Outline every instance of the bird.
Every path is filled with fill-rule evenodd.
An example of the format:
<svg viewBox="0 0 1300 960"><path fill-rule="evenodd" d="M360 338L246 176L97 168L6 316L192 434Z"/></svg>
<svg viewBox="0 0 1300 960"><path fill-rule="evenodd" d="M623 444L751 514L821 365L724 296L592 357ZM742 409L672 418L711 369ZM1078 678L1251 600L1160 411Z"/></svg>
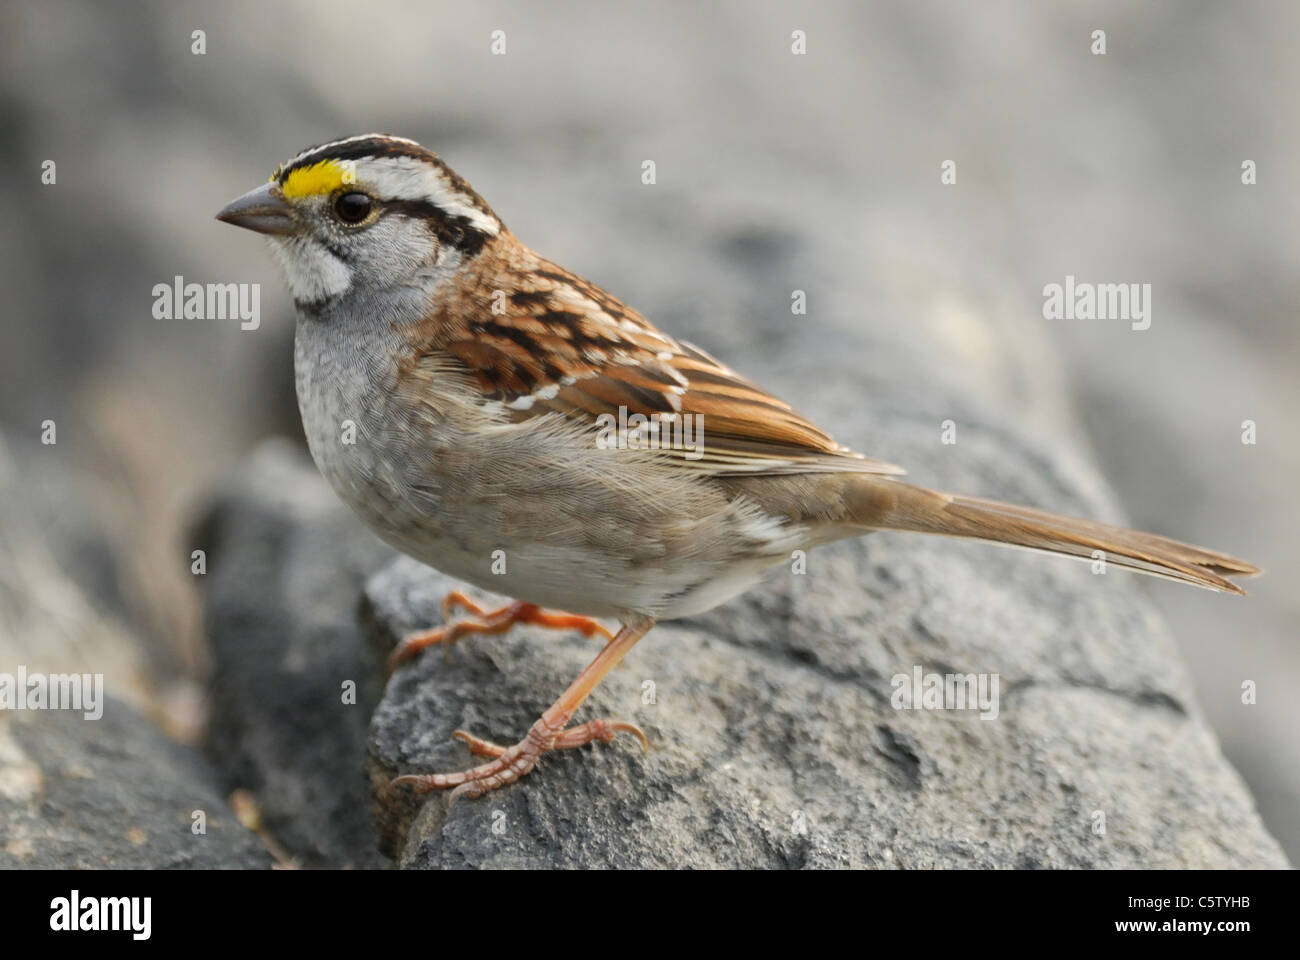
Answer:
<svg viewBox="0 0 1300 960"><path fill-rule="evenodd" d="M545 753L628 735L649 746L636 725L608 718L569 724L590 692L658 622L700 614L744 592L798 551L884 529L978 540L1086 559L1227 593L1245 593L1232 579L1261 572L1241 559L1164 537L1021 506L930 490L903 480L904 469L845 447L787 403L688 341L670 336L611 293L537 254L514 235L479 194L437 155L409 138L365 133L312 146L279 166L268 181L223 207L216 219L267 236L296 306L293 371L304 433L314 463L336 493L376 535L412 558L476 587L515 598L501 609L487 610L461 590L447 595L442 625L408 635L393 649L392 667L467 635L501 633L518 623L578 631L603 641L602 649L516 744L507 747L458 729L454 735L485 761L465 771L403 774L393 780L422 792L450 789L452 800L480 796L525 777Z"/></svg>

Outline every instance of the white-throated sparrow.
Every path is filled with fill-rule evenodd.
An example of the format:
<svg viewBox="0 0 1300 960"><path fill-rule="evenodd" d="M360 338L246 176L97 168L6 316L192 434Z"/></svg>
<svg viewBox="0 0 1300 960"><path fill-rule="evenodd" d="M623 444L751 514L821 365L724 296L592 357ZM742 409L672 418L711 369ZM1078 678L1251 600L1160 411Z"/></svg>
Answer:
<svg viewBox="0 0 1300 960"><path fill-rule="evenodd" d="M411 637L395 651L395 661L470 632L498 632L522 621L603 634L608 644L517 745L507 748L458 732L475 753L492 758L469 771L398 778L426 790L455 786L454 795L476 796L526 775L541 753L631 732L645 740L634 726L600 719L568 728L569 719L600 680L657 621L702 612L745 590L797 550L886 528L992 541L1088 559L1101 550L1110 564L1223 591L1242 592L1228 577L1254 575L1258 569L1231 556L1151 535L1026 508L925 490L897 480L900 468L849 451L782 402L689 343L668 337L610 294L534 253L511 233L473 189L432 153L410 140L374 134L334 141L303 152L277 170L270 182L229 204L218 218L269 235L298 307L294 366L303 425L314 461L336 491L378 535L416 559L476 585L519 598L503 611L485 612L458 593L444 607L467 606L474 617ZM617 618L622 627L614 637L590 617Z"/></svg>

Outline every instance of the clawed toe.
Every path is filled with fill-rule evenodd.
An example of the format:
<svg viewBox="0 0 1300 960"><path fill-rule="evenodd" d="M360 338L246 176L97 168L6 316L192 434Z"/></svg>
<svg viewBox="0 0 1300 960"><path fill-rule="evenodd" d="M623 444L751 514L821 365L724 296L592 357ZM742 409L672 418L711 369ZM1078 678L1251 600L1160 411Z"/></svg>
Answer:
<svg viewBox="0 0 1300 960"><path fill-rule="evenodd" d="M648 753L649 745L647 737L636 725L623 721L614 721L599 719L562 731L552 744L551 749L568 749L584 745L592 741L613 742L619 732L629 733L638 740L644 753Z"/></svg>
<svg viewBox="0 0 1300 960"><path fill-rule="evenodd" d="M473 755L500 757L508 748L477 737L463 730L457 730L452 733L452 737L465 743Z"/></svg>
<svg viewBox="0 0 1300 960"><path fill-rule="evenodd" d="M621 731L638 739L644 752L649 750L648 740L638 727L628 722L598 719L564 730L565 717L553 724L543 717L535 723L523 740L511 747L503 747L462 730L455 731L452 736L464 742L474 755L492 757L490 761L468 770L445 774L412 774L397 777L389 783L388 790L402 784L413 786L419 794L452 787L451 802L463 798L472 799L516 781L531 771L542 754L556 749L572 749L594 741L612 742Z"/></svg>
<svg viewBox="0 0 1300 960"><path fill-rule="evenodd" d="M453 590L446 595L441 604L442 620L450 621L458 608L467 612L472 616L483 617L488 615L486 610L461 591Z"/></svg>

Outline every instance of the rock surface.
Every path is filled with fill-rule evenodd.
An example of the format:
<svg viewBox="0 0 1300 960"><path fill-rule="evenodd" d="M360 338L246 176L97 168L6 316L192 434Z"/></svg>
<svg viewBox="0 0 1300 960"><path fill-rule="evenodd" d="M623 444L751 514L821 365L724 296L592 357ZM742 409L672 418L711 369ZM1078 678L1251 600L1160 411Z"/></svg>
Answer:
<svg viewBox="0 0 1300 960"><path fill-rule="evenodd" d="M227 807L215 773L198 752L168 739L124 702L109 697L100 720L88 720L74 711L0 712L0 869L27 868L67 869L268 868L272 857ZM194 833L195 811L202 811L205 832Z"/></svg>
<svg viewBox="0 0 1300 960"><path fill-rule="evenodd" d="M95 498L103 495L103 485L71 469L61 447L16 441L0 430L0 672L14 672L20 663L35 671L100 673L111 680L112 695L141 709L149 702L150 693L145 665L146 652L130 622L124 598L116 588L126 579L103 520L105 511Z"/></svg>
<svg viewBox="0 0 1300 960"><path fill-rule="evenodd" d="M105 530L107 512L93 508L106 493L103 484L70 468L61 446L14 442L0 435L0 672L6 685L20 674L86 674L102 676L103 714L89 719L84 711L0 709L0 868L249 868L270 866L271 859L259 840L235 819L215 770L198 750L167 737L162 731L177 726L160 705L146 665L150 650L116 586L122 582L122 562ZM193 833L195 810L204 812L206 833Z"/></svg>
<svg viewBox="0 0 1300 960"><path fill-rule="evenodd" d="M363 578L393 554L356 522L323 484L313 466L286 441L268 441L220 495L199 530L198 541L208 546L209 567L205 582L212 661L209 751L230 789L248 789L256 799L267 829L296 861L306 867L377 867L388 863L378 852L371 824L363 761L367 722L383 687L382 657L366 644L357 616Z"/></svg>

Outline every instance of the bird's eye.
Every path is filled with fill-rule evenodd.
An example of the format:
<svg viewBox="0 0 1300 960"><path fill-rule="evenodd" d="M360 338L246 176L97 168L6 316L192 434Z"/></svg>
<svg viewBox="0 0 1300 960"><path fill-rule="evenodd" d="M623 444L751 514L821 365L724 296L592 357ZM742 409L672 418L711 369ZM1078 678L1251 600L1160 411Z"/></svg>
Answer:
<svg viewBox="0 0 1300 960"><path fill-rule="evenodd" d="M365 220L371 213L373 201L367 194L359 192L348 192L340 195L334 202L334 208L339 219L348 224L358 224Z"/></svg>

